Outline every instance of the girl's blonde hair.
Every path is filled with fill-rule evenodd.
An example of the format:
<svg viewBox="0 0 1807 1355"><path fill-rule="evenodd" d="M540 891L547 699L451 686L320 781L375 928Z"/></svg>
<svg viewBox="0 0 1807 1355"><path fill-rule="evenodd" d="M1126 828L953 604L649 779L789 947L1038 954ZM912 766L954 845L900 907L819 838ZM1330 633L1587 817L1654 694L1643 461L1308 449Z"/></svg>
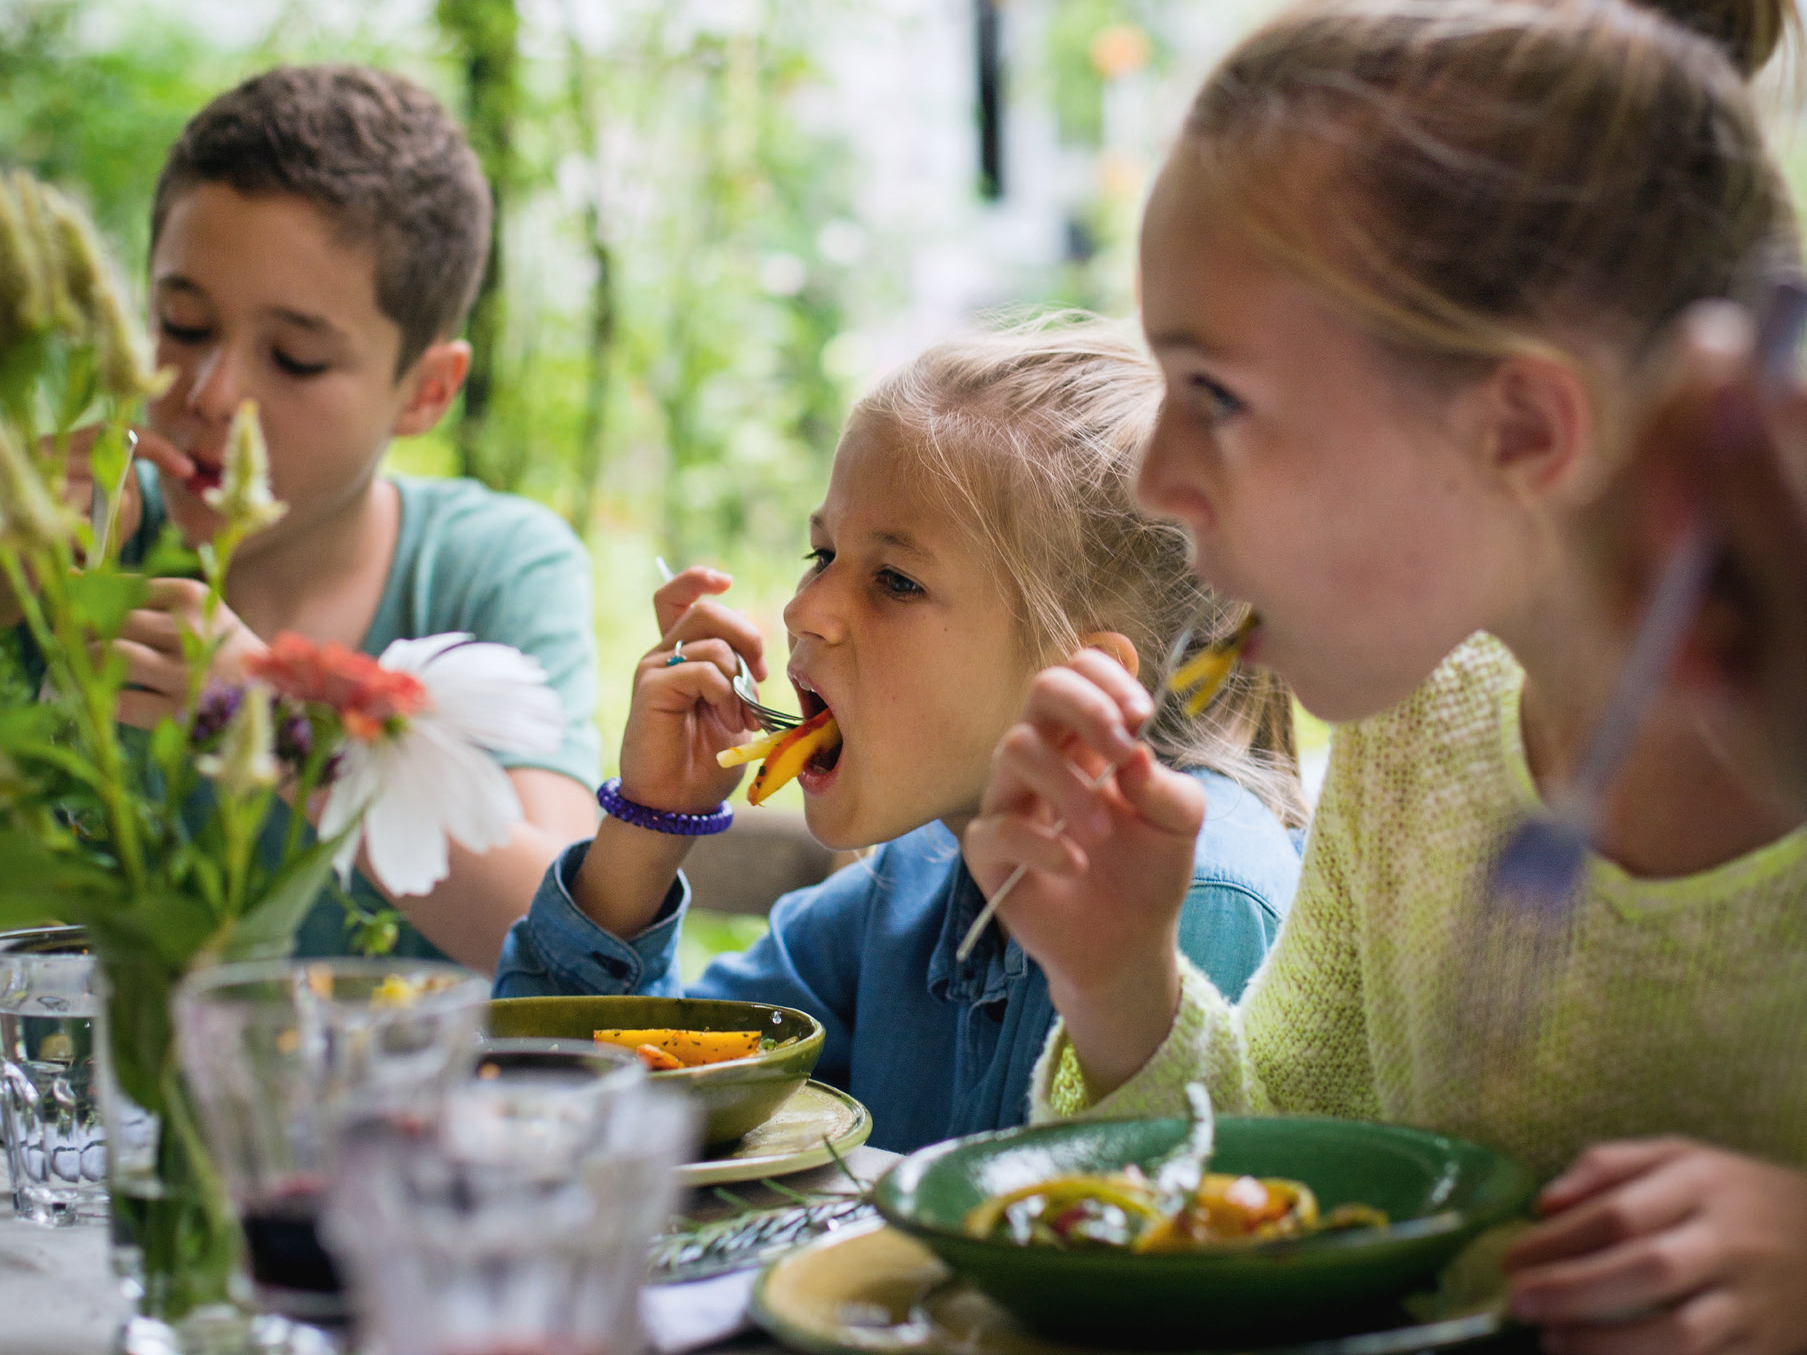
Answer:
<svg viewBox="0 0 1807 1355"><path fill-rule="evenodd" d="M856 405L852 418L888 422L920 453L929 484L973 531L999 577L1007 582L1031 662L1056 662L1076 652L1086 632L1117 631L1136 647L1141 682L1157 699L1157 712L1144 733L1158 755L1171 765L1209 768L1243 784L1291 828L1309 817L1297 772L1290 690L1272 674L1240 670L1201 719L1191 720L1165 688L1175 642L1191 628L1186 654L1231 632L1241 615L1203 590L1190 571L1188 539L1177 525L1148 518L1134 504L1134 485L1141 450L1152 430L1164 391L1160 372L1138 346L1107 323L1069 312L938 343L886 378Z"/></svg>
<svg viewBox="0 0 1807 1355"><path fill-rule="evenodd" d="M1660 0L1661 13L1620 0L1316 0L1285 13L1251 36L1223 61L1196 98L1178 151L1204 169L1213 218L1232 222L1276 262L1295 271L1393 350L1455 374L1480 371L1513 352L1542 351L1587 367L1575 342L1604 340L1633 373L1680 310L1703 297L1755 300L1763 281L1798 257L1784 186L1768 158L1744 78L1768 60L1793 20L1793 0Z"/></svg>

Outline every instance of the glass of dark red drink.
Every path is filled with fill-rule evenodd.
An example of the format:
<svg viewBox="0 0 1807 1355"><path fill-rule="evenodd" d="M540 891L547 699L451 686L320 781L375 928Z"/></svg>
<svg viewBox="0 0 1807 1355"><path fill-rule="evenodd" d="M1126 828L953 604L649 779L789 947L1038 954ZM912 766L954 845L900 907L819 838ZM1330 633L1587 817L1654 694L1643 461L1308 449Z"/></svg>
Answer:
<svg viewBox="0 0 1807 1355"><path fill-rule="evenodd" d="M251 1301L263 1311L297 1323L329 1327L345 1324L352 1315L338 1269L319 1239L317 1225L337 1139L346 1123L373 1116L430 1118L445 1089L469 1073L488 1001L485 981L455 966L410 960L330 960L232 965L197 972L180 986L174 1004L182 1065L198 1106L203 1134L242 1221Z"/></svg>
<svg viewBox="0 0 1807 1355"><path fill-rule="evenodd" d="M470 1077L447 1094L434 1121L375 1118L350 1127L342 1140L322 1228L327 1245L343 1265L358 1302L363 1334L386 1355L629 1355L638 1349L637 1300L647 1244L673 1207L675 1165L688 1158L695 1142L696 1120L688 1099L651 1087L629 1051L549 1041L497 1041L485 1046Z"/></svg>

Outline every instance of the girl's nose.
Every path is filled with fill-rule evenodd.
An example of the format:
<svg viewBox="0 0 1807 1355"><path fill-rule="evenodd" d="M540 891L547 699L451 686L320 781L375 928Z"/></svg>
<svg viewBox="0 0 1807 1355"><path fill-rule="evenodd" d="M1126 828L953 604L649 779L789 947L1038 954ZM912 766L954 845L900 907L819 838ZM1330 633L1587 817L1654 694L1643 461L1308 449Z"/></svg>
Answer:
<svg viewBox="0 0 1807 1355"><path fill-rule="evenodd" d="M197 364L185 403L191 412L211 421L228 422L243 397L235 359L229 346L221 341L208 349Z"/></svg>
<svg viewBox="0 0 1807 1355"><path fill-rule="evenodd" d="M826 568L805 577L784 609L783 617L787 632L793 637L809 636L826 643L839 643L845 636L845 609L835 565L832 561Z"/></svg>
<svg viewBox="0 0 1807 1355"><path fill-rule="evenodd" d="M1167 406L1163 404L1153 431L1143 450L1135 485L1136 501L1146 510L1163 515L1184 517L1187 504L1198 495L1186 485L1189 458Z"/></svg>

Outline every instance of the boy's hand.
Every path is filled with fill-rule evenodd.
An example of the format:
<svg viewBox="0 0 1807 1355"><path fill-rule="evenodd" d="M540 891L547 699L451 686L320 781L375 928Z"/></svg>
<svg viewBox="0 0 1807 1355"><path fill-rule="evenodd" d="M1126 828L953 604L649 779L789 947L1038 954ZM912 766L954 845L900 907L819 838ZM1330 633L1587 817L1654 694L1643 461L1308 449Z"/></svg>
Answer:
<svg viewBox="0 0 1807 1355"><path fill-rule="evenodd" d="M166 716L178 717L189 693L188 666L184 651L183 634L205 634L204 604L209 590L196 580L168 578L150 580L147 605L129 613L112 648L126 660L128 682L136 689L121 692L117 718L124 724L150 729ZM265 644L222 603L212 613L212 634L220 638L209 673L211 680L233 683L243 680L245 658L265 650Z"/></svg>
<svg viewBox="0 0 1807 1355"><path fill-rule="evenodd" d="M1029 869L998 910L1013 936L1042 966L1093 1094L1104 1095L1132 1075L1165 1039L1178 1006L1177 919L1191 880L1196 841L1206 813L1203 792L1194 778L1163 768L1135 735L1152 711L1150 696L1115 660L1088 648L1066 665L1045 670L1033 682L1022 721L1006 732L998 746L980 812L964 833L963 852L975 879L989 897L1020 863ZM1096 791L1089 787L1107 768L1115 771Z"/></svg>
<svg viewBox="0 0 1807 1355"><path fill-rule="evenodd" d="M1525 1235L1507 1254L1514 1315L1544 1327L1544 1349L1563 1355L1692 1355L1736 1351L1759 1355L1798 1355L1807 1349L1807 1174L1678 1137L1597 1144L1542 1192L1537 1205L1549 1220Z"/></svg>
<svg viewBox="0 0 1807 1355"><path fill-rule="evenodd" d="M711 813L739 781L741 770L720 768L715 755L759 726L729 686L738 669L737 653L745 655L756 676L764 677L763 641L750 619L712 599L732 584L729 575L697 566L683 572L653 595L662 639L639 663L621 754L622 795L648 807L682 813ZM681 663L670 663L681 641Z"/></svg>

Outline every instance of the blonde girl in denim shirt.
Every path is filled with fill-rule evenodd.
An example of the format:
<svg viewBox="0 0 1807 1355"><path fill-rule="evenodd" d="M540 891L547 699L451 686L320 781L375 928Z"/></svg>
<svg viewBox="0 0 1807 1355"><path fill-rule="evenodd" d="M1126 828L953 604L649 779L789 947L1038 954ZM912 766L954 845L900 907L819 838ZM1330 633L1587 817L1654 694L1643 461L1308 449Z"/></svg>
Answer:
<svg viewBox="0 0 1807 1355"><path fill-rule="evenodd" d="M874 1144L895 1150L1024 1121L1031 1072L1054 1018L1041 969L995 925L964 962L954 952L983 901L962 859L957 837L977 809L997 739L1011 723L1038 668L1091 647L1110 655L1157 692L1172 644L1209 606L1188 570L1184 535L1132 507L1134 463L1160 404L1160 376L1138 349L1101 322L1021 328L938 344L884 381L855 408L837 452L827 495L810 522L809 564L786 611L790 678L805 712L832 709L844 742L801 777L810 831L832 848L878 847L869 858L774 905L770 934L747 952L717 960L688 995L776 1002L812 1012L828 1029L818 1076L855 1094L875 1113ZM1292 834L1305 817L1292 754L1290 696L1276 678L1242 677L1199 723L1163 704L1146 732L1158 753L1202 782L1209 810L1187 828L1197 840L1174 939L1227 992L1239 992L1266 952L1290 901L1300 865ZM692 837L610 818L556 861L504 949L495 994L680 992L674 950L689 892L679 869ZM717 601L729 577L694 567L655 594L661 641L639 664L616 795L665 816L711 816L741 775L718 767L715 755L756 728L729 686L740 654L764 677L763 640L748 619Z"/></svg>

